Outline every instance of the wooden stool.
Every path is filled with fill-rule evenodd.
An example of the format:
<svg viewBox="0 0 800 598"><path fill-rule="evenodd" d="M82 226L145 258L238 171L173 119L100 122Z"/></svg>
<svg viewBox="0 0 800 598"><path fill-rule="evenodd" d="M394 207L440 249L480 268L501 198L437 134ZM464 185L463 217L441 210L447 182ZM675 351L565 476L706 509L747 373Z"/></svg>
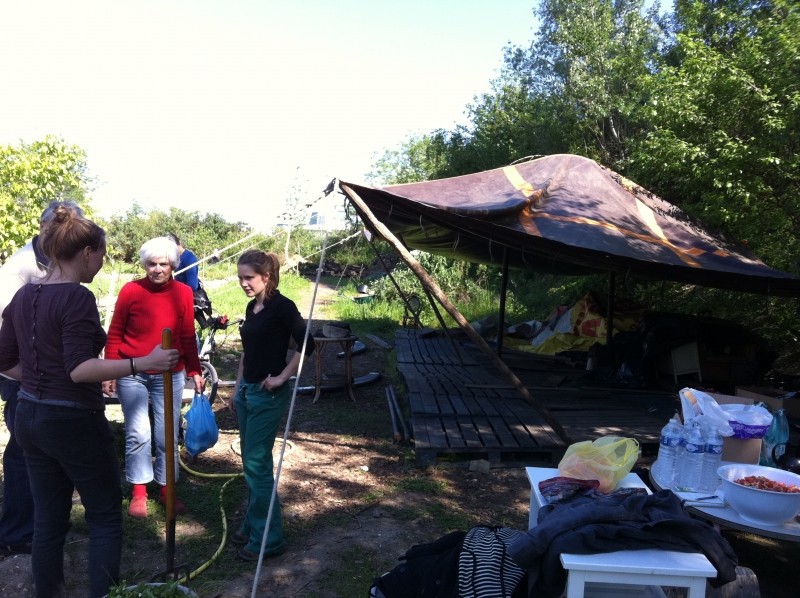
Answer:
<svg viewBox="0 0 800 598"><path fill-rule="evenodd" d="M422 307L421 301L417 295L410 295L406 300L404 306L404 313L402 325L406 328L410 323L415 329L421 326L419 317Z"/></svg>
<svg viewBox="0 0 800 598"><path fill-rule="evenodd" d="M659 586L683 587L688 588L687 598L705 598L707 578L717 576L717 571L702 553L687 553L654 549L645 550L627 551L583 555L579 554L561 554L560 559L568 574L566 592L566 598L583 598L587 593L587 583L611 584L602 589L616 596L634 595L639 596L658 595Z"/></svg>

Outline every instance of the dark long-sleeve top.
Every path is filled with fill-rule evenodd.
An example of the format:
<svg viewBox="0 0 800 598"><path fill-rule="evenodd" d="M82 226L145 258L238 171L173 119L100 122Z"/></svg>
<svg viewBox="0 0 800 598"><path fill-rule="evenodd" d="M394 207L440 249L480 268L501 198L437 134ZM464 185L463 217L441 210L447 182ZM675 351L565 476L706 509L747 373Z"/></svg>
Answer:
<svg viewBox="0 0 800 598"><path fill-rule="evenodd" d="M566 581L566 575L558 556L563 553L586 554L653 548L675 551L703 553L717 570L717 577L709 581L712 585L718 586L736 579L737 557L731 546L709 523L690 517L683 508L678 497L668 489L653 494L617 495L611 494L601 498L593 496L580 496L563 503L547 505L540 510L538 523L512 545L508 551L517 564L528 571L530 595L540 598L557 598L563 592Z"/></svg>
<svg viewBox="0 0 800 598"><path fill-rule="evenodd" d="M305 321L292 300L275 291L274 295L264 302L263 310L253 314L255 299L248 303L244 322L241 327L240 332L244 352L243 363L243 380L248 383L259 383L269 375L275 376L280 374L286 366L286 359L290 338L293 338L299 350L303 345L306 327ZM313 337L309 335L307 341L305 355L311 355L315 347Z"/></svg>
<svg viewBox="0 0 800 598"><path fill-rule="evenodd" d="M24 286L17 292L3 313L3 324L0 328L0 371L5 371L20 363L22 370L21 389L41 401L53 400L75 403L86 408L103 410L105 405L100 382L74 383L69 373L86 360L98 357L106 341L106 335L101 325L94 295L85 287L77 283L44 284L32 283Z"/></svg>

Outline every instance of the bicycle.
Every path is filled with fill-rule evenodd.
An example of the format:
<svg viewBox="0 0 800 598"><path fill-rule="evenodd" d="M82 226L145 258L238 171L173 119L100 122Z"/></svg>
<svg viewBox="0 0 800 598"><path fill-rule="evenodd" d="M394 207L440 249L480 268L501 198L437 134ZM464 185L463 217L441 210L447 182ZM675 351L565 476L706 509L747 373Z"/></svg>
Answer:
<svg viewBox="0 0 800 598"><path fill-rule="evenodd" d="M212 304L201 282L194 294L194 314L197 325L197 342L201 368L201 374L204 380L204 386L208 387L208 400L212 405L216 397L219 385L219 375L210 360L217 354L216 333L226 329L234 323L240 325L243 320L239 319L231 322L227 315L213 315ZM187 388L191 382L187 380Z"/></svg>
<svg viewBox="0 0 800 598"><path fill-rule="evenodd" d="M198 341L200 345L199 354L201 369L201 374L204 380L205 384L209 388L208 395L209 403L213 404L217 394L219 383L219 377L216 369L210 361L217 353L217 346L216 335L218 331L227 330L232 324L240 324L240 320L231 322L227 315L206 317L206 327L201 326L201 330L198 334Z"/></svg>

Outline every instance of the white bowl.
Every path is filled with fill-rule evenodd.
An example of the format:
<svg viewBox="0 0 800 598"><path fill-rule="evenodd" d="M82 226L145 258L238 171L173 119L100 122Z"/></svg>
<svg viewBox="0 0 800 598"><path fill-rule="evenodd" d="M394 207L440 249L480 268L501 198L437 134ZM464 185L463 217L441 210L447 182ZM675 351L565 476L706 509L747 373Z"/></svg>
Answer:
<svg viewBox="0 0 800 598"><path fill-rule="evenodd" d="M778 525L800 513L800 493L790 493L764 490L739 484L736 480L749 476L762 476L772 481L800 487L800 475L774 468L756 465L742 464L728 464L718 468L718 476L722 479L725 501L736 510L743 519L761 525L771 526Z"/></svg>

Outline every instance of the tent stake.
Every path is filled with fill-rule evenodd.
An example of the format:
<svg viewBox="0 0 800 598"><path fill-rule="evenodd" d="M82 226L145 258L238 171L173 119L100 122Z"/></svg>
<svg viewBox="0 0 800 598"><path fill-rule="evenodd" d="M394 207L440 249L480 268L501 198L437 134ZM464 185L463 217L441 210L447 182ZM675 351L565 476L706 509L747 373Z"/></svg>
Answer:
<svg viewBox="0 0 800 598"><path fill-rule="evenodd" d="M525 386L514 373L489 346L451 302L435 281L430 276L421 264L417 261L388 228L376 218L366 204L352 188L340 182L340 187L359 210L363 219L394 248L411 270L457 323L466 334L501 372L505 374L526 401L536 409L559 437L567 443L572 442L561 425L538 400L534 399Z"/></svg>

